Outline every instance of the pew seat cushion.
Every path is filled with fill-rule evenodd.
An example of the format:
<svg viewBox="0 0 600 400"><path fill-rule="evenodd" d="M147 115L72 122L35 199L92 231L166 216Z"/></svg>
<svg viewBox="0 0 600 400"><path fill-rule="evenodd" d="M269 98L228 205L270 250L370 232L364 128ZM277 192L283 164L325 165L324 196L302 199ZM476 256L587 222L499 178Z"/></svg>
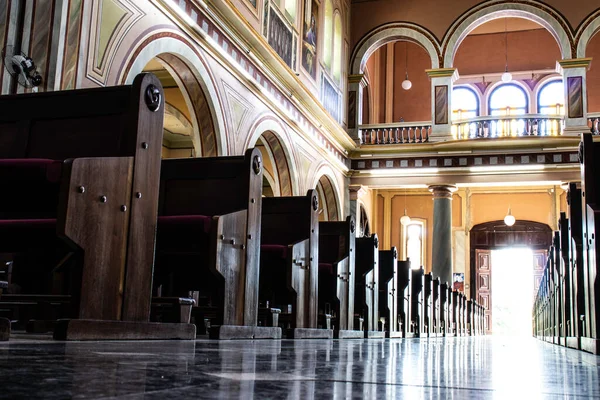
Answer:
<svg viewBox="0 0 600 400"><path fill-rule="evenodd" d="M3 195L0 199L0 218L6 219L45 218L52 218L56 216L63 162L49 159L0 159L0 180L4 185Z"/></svg>
<svg viewBox="0 0 600 400"><path fill-rule="evenodd" d="M288 254L288 245L268 244L261 244L261 256L269 257L273 257L282 259L286 259Z"/></svg>
<svg viewBox="0 0 600 400"><path fill-rule="evenodd" d="M208 235L210 231L213 218L209 216L197 215L178 215L174 216L158 216L157 243L157 251L182 251L186 252L205 251L208 245Z"/></svg>
<svg viewBox="0 0 600 400"><path fill-rule="evenodd" d="M56 219L18 219L16 220L0 220L0 252L18 252L26 250L27 248L38 247L46 245L53 245L56 237Z"/></svg>
<svg viewBox="0 0 600 400"><path fill-rule="evenodd" d="M333 264L329 263L319 263L319 271L320 273L324 273L332 275L334 275L334 268Z"/></svg>

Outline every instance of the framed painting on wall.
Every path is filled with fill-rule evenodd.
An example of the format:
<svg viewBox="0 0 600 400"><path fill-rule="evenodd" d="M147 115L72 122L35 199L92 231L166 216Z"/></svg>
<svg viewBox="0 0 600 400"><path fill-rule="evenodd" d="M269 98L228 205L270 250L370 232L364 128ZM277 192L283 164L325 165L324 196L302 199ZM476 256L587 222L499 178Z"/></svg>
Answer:
<svg viewBox="0 0 600 400"><path fill-rule="evenodd" d="M317 34L318 12L318 4L313 0L312 1L308 0L305 5L305 10L303 27L302 56L302 66L309 74L314 79L316 79L317 53L317 48L318 38Z"/></svg>
<svg viewBox="0 0 600 400"><path fill-rule="evenodd" d="M465 278L464 273L453 273L453 289L464 293L464 284Z"/></svg>

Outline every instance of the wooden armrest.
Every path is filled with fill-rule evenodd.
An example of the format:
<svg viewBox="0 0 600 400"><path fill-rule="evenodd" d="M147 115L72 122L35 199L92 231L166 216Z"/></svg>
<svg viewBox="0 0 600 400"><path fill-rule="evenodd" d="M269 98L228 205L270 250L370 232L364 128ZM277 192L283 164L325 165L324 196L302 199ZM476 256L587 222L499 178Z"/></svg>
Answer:
<svg viewBox="0 0 600 400"><path fill-rule="evenodd" d="M152 299L152 303L159 304L164 304L185 305L195 305L196 303L194 299L192 298L169 297L168 297L153 297Z"/></svg>

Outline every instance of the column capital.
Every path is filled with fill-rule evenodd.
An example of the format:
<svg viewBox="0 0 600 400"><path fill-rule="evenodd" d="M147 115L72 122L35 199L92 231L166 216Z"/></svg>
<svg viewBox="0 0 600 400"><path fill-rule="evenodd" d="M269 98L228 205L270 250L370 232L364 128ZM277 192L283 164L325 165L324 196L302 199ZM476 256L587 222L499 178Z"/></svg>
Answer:
<svg viewBox="0 0 600 400"><path fill-rule="evenodd" d="M459 76L458 69L454 68L439 68L437 69L426 69L425 71L429 77L430 78L442 78L449 77L452 79L452 83L459 79Z"/></svg>
<svg viewBox="0 0 600 400"><path fill-rule="evenodd" d="M429 190L432 194L434 199L439 198L446 198L450 199L452 198L452 194L458 190L458 187L454 185L430 185L428 188Z"/></svg>
<svg viewBox="0 0 600 400"><path fill-rule="evenodd" d="M366 79L365 74L351 74L353 75L348 75L348 83L351 84L359 84L364 87L367 86L367 82L368 83Z"/></svg>
<svg viewBox="0 0 600 400"><path fill-rule="evenodd" d="M564 69L581 68L589 69L591 67L592 59L591 57L587 58L567 59L558 60L556 63L556 72L561 74Z"/></svg>
<svg viewBox="0 0 600 400"><path fill-rule="evenodd" d="M358 184L350 184L349 187L350 200L357 200L362 197L366 195L368 192L368 188L369 187Z"/></svg>

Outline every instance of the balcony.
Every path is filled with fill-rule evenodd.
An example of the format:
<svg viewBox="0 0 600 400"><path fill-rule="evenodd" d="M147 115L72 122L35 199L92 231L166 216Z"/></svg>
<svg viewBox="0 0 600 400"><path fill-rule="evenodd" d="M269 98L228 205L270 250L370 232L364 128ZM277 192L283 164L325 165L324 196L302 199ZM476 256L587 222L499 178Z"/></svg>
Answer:
<svg viewBox="0 0 600 400"><path fill-rule="evenodd" d="M588 125L590 128L590 132L594 135L600 135L600 113L588 113Z"/></svg>
<svg viewBox="0 0 600 400"><path fill-rule="evenodd" d="M455 121L452 125L452 137L458 140L484 138L516 137L525 136L538 136L542 137L562 135L564 127L564 117L560 115L534 114L527 114L523 115L487 116Z"/></svg>
<svg viewBox="0 0 600 400"><path fill-rule="evenodd" d="M362 145L397 144L424 143L428 142L431 131L431 121L424 121L420 122L406 122L386 124L371 124L359 126L359 133Z"/></svg>
<svg viewBox="0 0 600 400"><path fill-rule="evenodd" d="M536 114L525 114L521 115L495 116L485 116L453 121L451 128L452 137L457 140L489 139L507 137L543 137L562 136L564 128L564 116L560 115ZM431 135L431 121L422 121L420 122L408 122L385 124L371 124L358 126L362 145L413 144L428 143ZM589 117L589 126L596 134L600 134L600 113Z"/></svg>

